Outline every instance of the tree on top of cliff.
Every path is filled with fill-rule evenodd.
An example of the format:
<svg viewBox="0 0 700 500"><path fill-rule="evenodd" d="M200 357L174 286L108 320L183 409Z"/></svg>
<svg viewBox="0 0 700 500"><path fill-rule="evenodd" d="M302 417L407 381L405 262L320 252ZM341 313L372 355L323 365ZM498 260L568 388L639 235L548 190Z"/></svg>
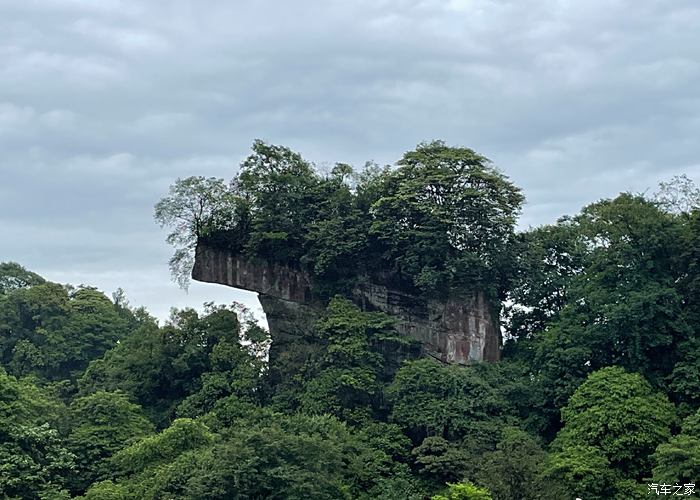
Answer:
<svg viewBox="0 0 700 500"><path fill-rule="evenodd" d="M180 286L186 288L193 263L193 253L197 240L216 230L225 230L231 228L239 218L240 210L235 209L243 204L225 184L222 179L194 176L178 180L170 188L169 195L163 198L156 204L154 217L161 227L168 226L173 229L165 240L177 249L169 263L173 277Z"/></svg>
<svg viewBox="0 0 700 500"><path fill-rule="evenodd" d="M410 277L416 286L425 291L445 291L455 288L464 289L478 284L481 288L492 286L500 281L498 274L513 260L510 252L513 247L514 229L521 206L524 200L520 190L490 164L489 160L470 149L449 147L440 141L420 144L414 151L407 152L398 163L398 168L385 176L382 197L371 206L372 223L371 233L383 243L385 250L384 259L393 265L395 270Z"/></svg>
<svg viewBox="0 0 700 500"><path fill-rule="evenodd" d="M318 216L318 205L322 198L318 188L321 180L311 163L305 160L297 153L285 147L272 145L256 140L253 145L251 154L242 162L239 174L234 178L233 185L239 195L250 203L251 229L246 245L246 250L250 254L285 263L294 263L299 261L303 252L304 236L310 223Z"/></svg>
<svg viewBox="0 0 700 500"><path fill-rule="evenodd" d="M310 162L288 148L255 141L250 156L242 162L240 171L227 188L221 180L196 177L180 180L172 187L170 195L156 204L156 221L174 228L167 240L179 248L171 261L171 268L179 282L185 282L191 268L192 249L198 240L245 254L284 264L304 267L328 286L329 295L348 288L349 282L363 274L390 274L427 295L439 295L454 289L477 287L501 294L513 259L514 227L524 198L519 190L484 157L467 148L450 147L439 141L421 144L414 150L406 153L394 169L368 164L359 174L346 164L338 163L328 175L321 175Z"/></svg>

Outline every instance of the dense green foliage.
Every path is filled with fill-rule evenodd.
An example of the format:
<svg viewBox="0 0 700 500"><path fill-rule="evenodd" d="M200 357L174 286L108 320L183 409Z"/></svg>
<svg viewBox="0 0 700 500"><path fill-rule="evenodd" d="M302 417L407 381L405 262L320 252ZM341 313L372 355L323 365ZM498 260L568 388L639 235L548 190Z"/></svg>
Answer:
<svg viewBox="0 0 700 500"><path fill-rule="evenodd" d="M664 184L657 200L626 193L585 206L579 214L516 235L514 227L522 198L518 189L473 151L436 142L419 145L390 170L370 165L359 173L340 163L326 176L290 149L258 142L230 186L217 179L191 178L179 181L157 208L156 219L175 230L168 239L180 248L170 265L182 272L198 241L281 263L305 267L321 284L326 307L308 334L312 347L285 379L274 378L266 355L271 338L241 307L206 304L202 312L176 309L165 325L128 304L120 291L111 300L96 289L54 284L14 263L0 264L0 497L11 499L410 499L546 500L647 498L648 483L689 484L700 478L700 221L696 189L683 178L680 185ZM365 311L348 299L347 288L362 274L373 273L431 297L477 287L507 301L503 313L506 340L500 363L455 366L420 357L419 345L399 333L391 316Z"/></svg>
<svg viewBox="0 0 700 500"><path fill-rule="evenodd" d="M695 251L684 243L698 234L697 214L672 214L664 211L654 202L639 196L623 194L612 200L604 200L586 207L576 217L563 219L555 226L536 229L523 238L533 249L521 255L525 271L510 295L515 305L511 310L508 332L518 340L506 347L507 354L533 367L535 375L545 381L546 401L544 409L550 424L550 438L557 428L560 409L587 375L603 367L614 365L642 374L656 387L664 389L672 400L697 406L697 347L698 311L696 278L693 274Z"/></svg>
<svg viewBox="0 0 700 500"><path fill-rule="evenodd" d="M6 498L36 498L43 496L59 498L66 484L68 475L75 466L75 457L69 450L59 431L61 425L65 418L64 409L59 402L54 401L29 381L19 380L0 369L0 493Z"/></svg>
<svg viewBox="0 0 700 500"><path fill-rule="evenodd" d="M299 395L299 406L305 413L321 415L326 414L334 415L348 422L359 423L380 415L385 409L381 399L383 386L387 384L398 367L398 361L395 357L396 352L409 348L411 342L394 331L392 318L380 313L365 313L346 299L335 297L328 305L325 316L317 323L316 333L319 343L325 349L309 359L299 378L302 388Z"/></svg>
<svg viewBox="0 0 700 500"><path fill-rule="evenodd" d="M35 375L56 381L73 379L84 371L89 361L100 356L115 344L118 339L124 337L129 328L129 321L121 312L119 307L114 304L102 293L87 287L72 288L41 281L37 284L10 289L0 296L0 361L8 373L18 376Z"/></svg>
<svg viewBox="0 0 700 500"><path fill-rule="evenodd" d="M700 409L696 413L686 418L683 422L680 433L657 447L656 452L652 457L654 463L653 476L661 481L684 484L691 483L700 477Z"/></svg>
<svg viewBox="0 0 700 500"><path fill-rule="evenodd" d="M651 471L651 456L658 445L669 439L671 427L675 421L674 409L665 396L654 392L650 385L638 374L628 374L621 367L612 366L593 372L574 393L562 411L563 427L551 445L552 452L548 458L545 473L549 483L562 492L568 491L571 486L571 479L575 477L581 482L575 492L581 496L599 495L603 498L619 494L619 483L628 480L641 481ZM597 491L591 491L593 483Z"/></svg>
<svg viewBox="0 0 700 500"><path fill-rule="evenodd" d="M153 432L153 424L144 416L140 407L130 402L124 393L99 391L94 393L74 399L69 407L70 431L67 437L68 446L76 457L76 472L71 477L72 486L78 490L85 489L94 481L108 476L110 471L106 460L128 444Z"/></svg>
<svg viewBox="0 0 700 500"><path fill-rule="evenodd" d="M328 176L319 175L310 163L291 150L257 141L228 190L222 180L193 177L179 180L171 189L171 194L156 205L156 220L175 229L167 240L178 248L171 263L176 281L185 281L190 268L185 265L197 239L266 260L302 267L322 279L331 295L364 273L397 280L427 295L439 295L467 287L478 287L499 296L504 294L511 275L515 252L514 229L523 199L520 191L485 158L469 149L449 147L439 141L421 144L402 158L395 169L381 169L371 164L358 174L349 165L337 164Z"/></svg>
<svg viewBox="0 0 700 500"><path fill-rule="evenodd" d="M467 481L466 482L454 484L449 484L447 495L437 495L432 497L432 500L491 500L492 498L486 488L479 487Z"/></svg>

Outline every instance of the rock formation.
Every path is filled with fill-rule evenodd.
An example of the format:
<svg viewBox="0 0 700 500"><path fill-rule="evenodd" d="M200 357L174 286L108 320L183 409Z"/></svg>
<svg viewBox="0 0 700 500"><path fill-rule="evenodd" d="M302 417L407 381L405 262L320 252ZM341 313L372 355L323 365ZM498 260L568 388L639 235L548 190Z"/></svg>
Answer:
<svg viewBox="0 0 700 500"><path fill-rule="evenodd" d="M395 317L399 331L420 342L424 354L448 363L464 364L477 361L495 361L499 359L501 342L497 311L480 292L451 297L444 301L427 300L367 279L362 279L347 295L364 310L378 310ZM313 278L301 270L242 256L200 242L197 246L192 278L198 281L216 283L256 292L267 318L272 340L270 355L271 366L275 360L284 360L288 363L302 362L308 352L314 349L306 334L324 306L315 296Z"/></svg>

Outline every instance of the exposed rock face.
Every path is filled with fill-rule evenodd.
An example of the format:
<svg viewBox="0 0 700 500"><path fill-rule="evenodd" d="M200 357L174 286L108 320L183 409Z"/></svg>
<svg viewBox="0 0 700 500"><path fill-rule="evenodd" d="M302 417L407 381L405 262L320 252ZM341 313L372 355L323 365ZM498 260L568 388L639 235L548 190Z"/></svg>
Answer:
<svg viewBox="0 0 700 500"><path fill-rule="evenodd" d="M378 284L369 283L358 286L353 292L356 301L366 309L374 309L382 311L397 318L397 329L420 342L426 354L448 363L463 364L475 361L498 361L500 354L500 330L496 313L481 293L474 293L464 297L451 297L443 302L431 300L427 301Z"/></svg>
<svg viewBox="0 0 700 500"><path fill-rule="evenodd" d="M497 313L481 293L473 293L463 297L451 297L443 302L426 300L380 284L365 281L348 292L348 296L364 309L381 311L397 318L397 329L420 342L424 353L448 363L464 364L475 361L495 361L499 360L501 339ZM220 284L257 292L268 321L272 342L270 357L271 361L284 358L288 363L303 359L315 347L308 342L308 331L324 305L314 298L312 278L307 274L292 268L239 256L201 243L197 246L195 263L192 276L195 280Z"/></svg>

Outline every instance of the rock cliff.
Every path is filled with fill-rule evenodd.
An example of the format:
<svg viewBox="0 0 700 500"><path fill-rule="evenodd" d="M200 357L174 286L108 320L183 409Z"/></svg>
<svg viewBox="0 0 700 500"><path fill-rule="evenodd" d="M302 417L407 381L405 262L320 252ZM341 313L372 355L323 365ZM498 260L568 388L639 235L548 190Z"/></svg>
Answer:
<svg viewBox="0 0 700 500"><path fill-rule="evenodd" d="M384 312L396 318L398 330L421 343L424 354L448 363L464 364L477 361L495 361L499 360L501 339L497 311L480 292L450 297L444 301L427 300L363 278L347 295L365 310L376 310ZM267 318L272 340L270 355L271 362L284 359L288 363L301 362L315 346L308 342L308 331L324 305L315 298L313 279L305 272L289 267L245 257L207 245L200 241L197 247L192 277L198 281L216 283L256 292Z"/></svg>

